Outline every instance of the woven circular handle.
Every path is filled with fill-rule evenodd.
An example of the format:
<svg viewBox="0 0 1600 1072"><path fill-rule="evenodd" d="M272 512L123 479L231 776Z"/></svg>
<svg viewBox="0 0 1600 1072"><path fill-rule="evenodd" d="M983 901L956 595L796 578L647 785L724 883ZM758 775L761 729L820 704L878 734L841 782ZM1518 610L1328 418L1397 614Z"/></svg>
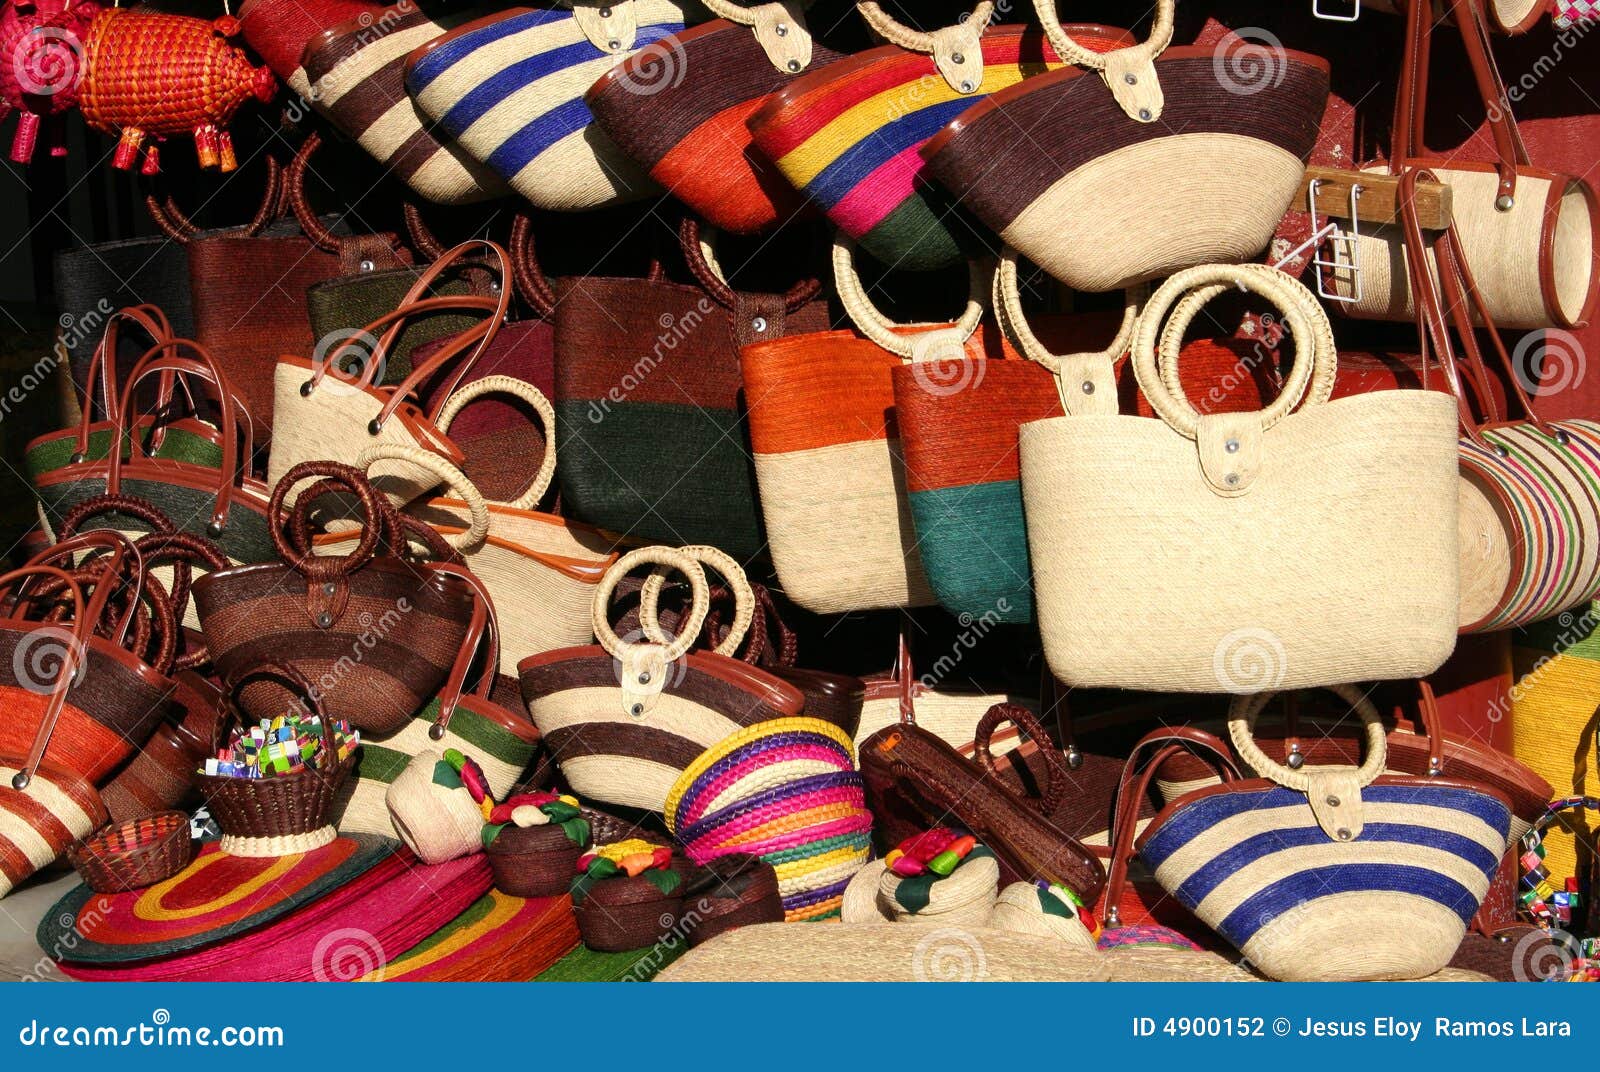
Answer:
<svg viewBox="0 0 1600 1072"><path fill-rule="evenodd" d="M929 348L918 343L919 333L905 333L899 328L908 327L926 328L930 325L897 325L883 314L871 301L855 266L856 244L840 230L835 234L832 255L836 289L847 312L863 335L883 349L908 361L943 355L926 352ZM926 335L947 331L964 344L978 328L992 295L993 262L973 261L968 264L970 289L967 304L959 319L950 328L936 327L919 334Z"/></svg>
<svg viewBox="0 0 1600 1072"><path fill-rule="evenodd" d="M169 563L174 570L170 598L172 610L176 620L181 622L187 611L191 591L192 567L198 565L212 571L226 569L232 564L218 546L211 541L184 531L147 534L139 538L134 546L143 554L147 569ZM193 669L210 661L209 651L204 644L192 644L186 653L173 659L171 667L176 670Z"/></svg>
<svg viewBox="0 0 1600 1072"><path fill-rule="evenodd" d="M709 585L699 561L684 551L664 546L652 546L633 550L619 558L601 579L595 590L592 611L594 632L598 642L611 655L626 662L626 654L636 647L622 640L611 626L608 613L612 596L623 577L641 565L654 565L675 569L689 579L692 596L691 608L675 640L660 647L663 661L672 662L686 655L702 628L709 609Z"/></svg>
<svg viewBox="0 0 1600 1072"><path fill-rule="evenodd" d="M1064 799L1068 788L1067 778L1068 772L1064 761L1055 750L1049 737L1031 711L1019 704L999 703L990 707L981 718L974 732L974 756L985 773L992 776L997 774L992 748L993 734L1001 726L1009 722L1035 743L1045 763L1047 776L1040 802L1041 811L1046 817L1053 815Z"/></svg>
<svg viewBox="0 0 1600 1072"><path fill-rule="evenodd" d="M1149 38L1145 41L1113 53L1097 53L1079 44L1063 27L1058 14L1055 0L1034 0L1036 11L1051 45L1062 60L1077 66L1104 71L1108 65L1108 57L1124 52L1129 59L1136 56L1150 61L1165 51L1172 39L1175 20L1176 0L1156 0L1154 18Z"/></svg>
<svg viewBox="0 0 1600 1072"><path fill-rule="evenodd" d="M681 552L692 557L704 567L710 567L726 580L734 600L735 614L726 637L712 649L715 654L732 657L747 636L755 617L756 597L744 571L730 555L714 547L703 545L689 545L681 548ZM640 591L639 619L642 630L652 642L664 645L670 643L659 622L659 598L668 570L659 568L646 577Z"/></svg>
<svg viewBox="0 0 1600 1072"><path fill-rule="evenodd" d="M542 319L549 320L555 315L556 301L553 290L537 258L532 219L526 212L519 212L514 220L508 248L513 274L513 281L517 292Z"/></svg>
<svg viewBox="0 0 1600 1072"><path fill-rule="evenodd" d="M715 239L719 233L715 228L703 226L694 215L685 215L679 224L679 237L686 264L699 283L713 299L725 308L732 309L737 306L738 296L729 283L715 249ZM821 292L821 281L815 278L798 280L783 296L786 314L793 314Z"/></svg>
<svg viewBox="0 0 1600 1072"><path fill-rule="evenodd" d="M255 237L261 234L271 222L280 215L284 178L283 170L272 154L266 153L267 179L262 199L253 218L231 237ZM145 200L147 211L160 230L175 242L185 245L200 234L201 228L179 209L170 195L159 201L154 194L147 194Z"/></svg>
<svg viewBox="0 0 1600 1072"><path fill-rule="evenodd" d="M1008 246L1001 253L994 279L994 305L997 319L1003 331L1023 355L1059 377L1062 372L1063 357L1051 353L1036 336L1028 323L1021 299L1017 250ZM1139 309L1143 296L1140 288L1127 288L1124 293L1125 305L1123 318L1113 340L1105 349L1089 356L1103 358L1113 363L1129 351L1139 318Z"/></svg>
<svg viewBox="0 0 1600 1072"><path fill-rule="evenodd" d="M468 528L461 533L444 537L450 547L458 551L465 551L481 546L488 536L491 518L489 505L479 490L461 470L435 453L408 444L382 443L365 448L357 458L357 466L367 470L374 462L382 460L403 460L425 469L439 477L447 489L467 505L469 516Z"/></svg>
<svg viewBox="0 0 1600 1072"><path fill-rule="evenodd" d="M274 679L299 695L308 712L318 719L325 763L320 767L307 765L308 769L326 783L330 781L339 765L331 722L317 697L317 691L302 673L291 665L273 660L264 660L225 676L221 684L222 694L231 714L231 718L219 719L213 732L213 755L221 745L221 735L226 725L232 723L243 727L248 724L238 699L245 685L253 680L268 678Z"/></svg>
<svg viewBox="0 0 1600 1072"><path fill-rule="evenodd" d="M1301 404L1321 404L1330 398L1338 365L1331 325L1324 310L1304 286L1281 271L1262 265L1214 265L1200 266L1177 273L1158 288L1148 302L1134 332L1132 356L1136 378L1152 409L1178 433L1194 440L1201 415L1184 395L1178 369L1184 334L1206 303L1233 288L1250 291L1273 303L1282 312L1298 355L1278 397L1259 413L1263 429L1271 427Z"/></svg>
<svg viewBox="0 0 1600 1072"><path fill-rule="evenodd" d="M1260 775L1288 788L1302 792L1308 791L1311 785L1311 773L1304 769L1295 770L1268 757L1254 741L1253 732L1260 714L1275 697L1277 693L1264 693L1236 697L1230 706L1228 721L1229 736L1241 760ZM1358 784L1362 787L1370 785L1387 767L1387 734L1380 714L1365 693L1351 685L1334 685L1326 688L1350 705L1364 722L1367 741L1366 756L1357 771Z"/></svg>
<svg viewBox="0 0 1600 1072"><path fill-rule="evenodd" d="M512 501L497 504L520 510L534 511L547 491L556 471L556 416L551 402L538 388L527 382L508 375L491 375L469 383L450 396L434 417L434 423L440 432L447 434L454 419L472 401L488 395L501 394L517 398L528 404L538 416L544 427L546 447L540 467L522 494Z"/></svg>
<svg viewBox="0 0 1600 1072"><path fill-rule="evenodd" d="M276 552L288 564L313 582L329 582L353 572L372 558L378 545L386 507L362 470L333 461L309 461L297 464L281 477L273 491L268 510L268 527ZM326 478L354 494L359 501L365 522L358 544L347 556L319 556L310 551L311 542L309 533L297 532L291 537L289 530L295 523L295 515L286 505L288 495L296 484L314 478Z"/></svg>

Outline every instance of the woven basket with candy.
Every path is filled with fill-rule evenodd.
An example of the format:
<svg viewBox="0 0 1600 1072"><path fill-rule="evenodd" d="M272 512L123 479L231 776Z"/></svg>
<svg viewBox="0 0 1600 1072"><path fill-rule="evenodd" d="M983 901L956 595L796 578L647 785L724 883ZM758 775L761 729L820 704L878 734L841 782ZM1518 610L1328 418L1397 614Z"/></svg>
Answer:
<svg viewBox="0 0 1600 1072"><path fill-rule="evenodd" d="M566 893L571 885L578 861L591 837L591 823L582 815L577 798L546 792L516 794L490 810L481 835L493 871L495 885L501 892L520 897L548 897Z"/></svg>
<svg viewBox="0 0 1600 1072"><path fill-rule="evenodd" d="M588 948L611 953L643 948L676 935L683 903L683 876L674 866L673 850L638 838L594 846L578 859L571 889L580 935Z"/></svg>

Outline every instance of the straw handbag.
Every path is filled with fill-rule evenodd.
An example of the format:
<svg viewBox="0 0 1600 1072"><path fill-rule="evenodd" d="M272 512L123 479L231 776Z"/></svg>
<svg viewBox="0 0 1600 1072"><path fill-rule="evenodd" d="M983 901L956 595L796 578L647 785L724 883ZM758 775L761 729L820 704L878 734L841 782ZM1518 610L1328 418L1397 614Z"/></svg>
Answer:
<svg viewBox="0 0 1600 1072"><path fill-rule="evenodd" d="M508 191L493 171L433 132L434 123L405 95L404 70L407 55L476 16L476 11L455 12L437 17L406 1L373 13L364 13L323 30L306 43L299 62L311 87L305 98L337 127L360 144L383 167L423 197L437 203L460 204L502 196Z"/></svg>
<svg viewBox="0 0 1600 1072"><path fill-rule="evenodd" d="M493 339L507 313L512 294L510 265L505 250L492 242L472 240L452 248L416 280L399 307L347 339L335 339L325 353L279 358L274 377L274 427L268 464L268 482L276 486L287 471L304 462L331 460L353 465L364 450L378 444L418 447L454 463L463 460L460 451L434 423L438 412L424 413L413 401L419 386L438 372L448 376L447 398ZM440 311L477 312L485 317L433 355L394 387L379 386L391 347L410 319ZM430 287L473 249L490 253L490 266L498 271L499 287L496 297L429 297ZM401 459L386 462L372 475L383 491L401 506L437 485L437 475ZM342 362L357 361L359 372L347 380Z"/></svg>
<svg viewBox="0 0 1600 1072"><path fill-rule="evenodd" d="M484 163L536 207L559 211L579 211L641 198L658 192L653 182L595 126L583 95L600 76L637 50L648 49L654 61L636 88L641 95L686 76L677 54L657 43L684 28L691 8L677 0L619 0L602 8L580 0L569 10L517 7L489 15L417 45L406 60L405 86L415 104L473 158Z"/></svg>
<svg viewBox="0 0 1600 1072"><path fill-rule="evenodd" d="M943 688L918 676L907 635L902 630L894 663L887 673L868 680L855 740L858 749L867 738L879 730L904 723L916 724L959 750L970 751L976 728L986 712L997 704L1009 703L1037 709L1037 699L1008 692L964 692Z"/></svg>
<svg viewBox="0 0 1600 1072"><path fill-rule="evenodd" d="M930 173L1001 238L1055 277L1082 291L1109 291L1206 263L1247 261L1265 249L1301 183L1328 94L1328 64L1316 56L1285 50L1272 53L1273 79L1244 87L1217 73L1222 68L1212 47L1169 48L1176 0L1159 0L1149 40L1104 54L1089 50L1058 24L1055 0L1037 0L1040 17L1056 52L1076 65L1027 80L967 110L924 147Z"/></svg>
<svg viewBox="0 0 1600 1072"><path fill-rule="evenodd" d="M1386 737L1378 710L1354 687L1340 685L1335 691L1358 711L1366 728L1367 750L1361 766L1296 771L1266 757L1251 738L1257 716L1273 694L1236 698L1228 729L1235 749L1259 778L1232 781L1185 795L1160 812L1134 843L1140 856L1166 890L1233 945L1265 976L1288 981L1342 981L1425 978L1446 965L1460 944L1509 843L1510 806L1503 794L1482 784L1443 778L1385 776ZM1134 792L1135 762L1125 772L1125 790ZM1230 763L1221 752L1213 754L1226 779ZM1140 778L1146 786L1156 764L1149 764Z"/></svg>
<svg viewBox="0 0 1600 1072"><path fill-rule="evenodd" d="M1181 272L1159 288L1141 316L1132 351L1139 384L1161 419L1092 415L1058 417L1021 426L1019 443L1028 535L1045 656L1054 674L1068 685L1184 692L1232 692L1426 675L1439 667L1453 649L1458 600L1454 420L1449 399L1434 391L1386 391L1328 402L1337 368L1330 325L1310 292L1283 273L1263 266L1214 265ZM1261 412L1200 415L1182 395L1177 366L1179 341L1206 302L1236 284L1274 303L1288 325L1298 353L1280 396ZM1261 552L1266 545L1286 550L1281 558Z"/></svg>
<svg viewBox="0 0 1600 1072"><path fill-rule="evenodd" d="M293 93L307 101L312 95L311 81L301 61L306 45L321 32L339 24L366 16L370 21L381 16L384 10L383 4L364 0L245 0L238 12L242 36L253 52L263 60Z"/></svg>
<svg viewBox="0 0 1600 1072"><path fill-rule="evenodd" d="M836 237L833 258L837 289L858 330L820 332L746 345L742 362L756 475L772 560L785 595L803 608L818 613L932 605L934 598L923 572L904 488L898 429L894 426L892 370L906 362L927 363L935 376L944 363L965 361L982 345L975 333L989 299L990 275L982 263L971 265L971 294L960 320L953 325L897 327L871 304L853 266L854 244L842 234Z"/></svg>
<svg viewBox="0 0 1600 1072"><path fill-rule="evenodd" d="M762 232L802 210L805 200L766 159L754 152L746 120L803 71L820 69L844 57L812 39L802 14L809 0L760 3L747 9L727 0L707 0L705 5L720 18L673 35L609 69L586 95L597 125L655 181L715 227L738 233ZM661 49L681 68L683 78L653 85L654 68L662 62ZM652 85L653 93L639 93L640 84Z"/></svg>
<svg viewBox="0 0 1600 1072"><path fill-rule="evenodd" d="M272 539L281 561L217 571L194 582L194 595L207 645L221 677L238 677L270 657L312 681L332 711L363 731L386 735L406 726L413 714L439 692L464 643L475 610L472 590L459 576L398 557L392 549L404 546L395 518L361 472L331 461L298 465L276 486L270 506ZM364 522L359 542L346 556L313 555L303 511L292 511L286 503L296 483L321 479L306 494L314 498L328 491L354 495ZM242 689L238 700L254 718L274 718L286 703L282 689L263 679Z"/></svg>
<svg viewBox="0 0 1600 1072"><path fill-rule="evenodd" d="M660 813L677 778L702 752L743 727L771 719L800 715L805 698L797 688L734 658L711 651L690 651L708 614L708 586L700 561L684 550L650 546L625 553L606 574L593 595L593 631L600 644L545 652L522 660L519 670L524 698L569 787L583 798ZM665 643L643 637L620 638L607 618L611 600L620 581L630 572L644 565L672 567L690 580L693 604L676 637ZM749 591L735 576L728 579L743 600Z"/></svg>
<svg viewBox="0 0 1600 1072"><path fill-rule="evenodd" d="M556 286L556 406L562 429L559 474L564 508L583 521L642 540L715 545L747 561L765 546L741 407L741 346L828 329L830 322L818 279L802 279L781 295L737 291L728 285L707 239L691 218L680 227L680 241L696 281L686 285L663 279L573 277Z"/></svg>
<svg viewBox="0 0 1600 1072"><path fill-rule="evenodd" d="M425 451L401 446L379 446L363 452L359 463L375 468L386 459L400 458L432 474L442 485L443 494L414 503L411 515L437 530L464 560L504 612L499 663L501 673L515 676L518 661L530 655L583 643L593 636L592 607L596 587L615 559L615 539L597 530L536 509L556 470L555 423L549 402L535 388L509 377L489 377L461 390L439 417L442 427L449 428L455 413L474 399L500 393L523 400L545 420L547 448L542 463L523 493L509 502L489 502L460 470Z"/></svg>
<svg viewBox="0 0 1600 1072"><path fill-rule="evenodd" d="M1423 143L1429 88L1428 70L1434 23L1431 6L1411 5L1406 14L1406 35L1388 169L1396 174L1413 167L1425 167L1451 189L1453 220L1462 254L1476 278L1490 316L1502 328L1576 327L1589 321L1600 286L1593 260L1600 237L1600 201L1584 179L1533 168L1484 32L1484 0L1449 0L1486 112L1495 157L1483 161L1470 149L1446 155L1431 153ZM1343 269L1326 273L1332 291L1349 300L1339 303L1353 316L1410 323L1417 315L1411 253L1399 225L1363 229L1354 258L1359 258L1360 278Z"/></svg>
<svg viewBox="0 0 1600 1072"><path fill-rule="evenodd" d="M98 459L87 458L37 476L34 487L41 503L41 523L52 533L53 519L65 518L85 502L105 496L136 498L163 514L175 528L213 540L235 562L264 562L274 556L266 521L268 494L265 484L248 474L254 445L253 423L231 381L209 351L193 341L170 339L151 348L131 370L115 409L119 418L113 431L125 447ZM158 373L163 379L181 374L186 389L208 384L221 459L208 463L146 453L147 437L125 434L131 429L149 427L154 437L175 414L174 408L148 418L137 404L142 383ZM151 523L129 514L99 515L92 526L136 533L150 531ZM208 440L199 425L180 419L179 425Z"/></svg>
<svg viewBox="0 0 1600 1072"><path fill-rule="evenodd" d="M1584 420L1550 422L1539 419L1497 331L1491 310L1466 261L1459 234L1453 226L1434 239L1432 260L1411 256L1413 286L1420 296L1423 348L1431 344L1458 402L1461 433L1459 499L1461 593L1458 622L1462 632L1479 632L1524 625L1591 601L1600 591L1600 423ZM1475 319L1488 325L1484 337L1494 349L1525 418L1502 422L1494 394L1481 386L1495 378L1483 361ZM1408 252L1423 249L1424 236L1407 199L1425 172L1412 168L1401 179L1403 235ZM1468 395L1469 387L1486 419L1481 421ZM1452 328L1466 361L1458 362Z"/></svg>
<svg viewBox="0 0 1600 1072"><path fill-rule="evenodd" d="M0 899L6 896L34 874L61 859L74 844L90 835L107 821L105 810L95 789L81 778L49 767L37 768L23 789L13 788L13 780L20 774L13 759L0 758Z"/></svg>
<svg viewBox="0 0 1600 1072"><path fill-rule="evenodd" d="M980 251L970 242L971 225L960 218L949 195L925 179L921 147L937 131L976 102L1061 63L1038 28L991 24L995 5L983 1L963 22L931 33L919 33L893 20L875 3L858 3L858 10L887 44L795 79L749 120L756 147L796 189L804 192L837 226L878 260L909 270L927 270L953 265ZM1128 42L1125 33L1101 28L1073 27L1091 48Z"/></svg>
<svg viewBox="0 0 1600 1072"><path fill-rule="evenodd" d="M395 835L386 796L415 758L432 750L455 750L474 759L485 776L492 796L502 800L519 784L538 751L539 733L523 712L508 710L491 698L502 635L496 610L481 580L462 567L438 563L431 568L461 580L472 594L474 607L463 644L438 695L409 718L402 727L389 734L364 734L352 775L336 795L332 818L341 834ZM480 653L485 656L473 689L468 691L468 679Z"/></svg>

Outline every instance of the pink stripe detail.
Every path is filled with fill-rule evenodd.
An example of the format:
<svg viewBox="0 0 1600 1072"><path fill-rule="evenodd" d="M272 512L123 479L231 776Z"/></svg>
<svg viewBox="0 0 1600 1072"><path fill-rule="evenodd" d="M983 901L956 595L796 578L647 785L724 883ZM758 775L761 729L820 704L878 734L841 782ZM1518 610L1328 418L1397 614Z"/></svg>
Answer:
<svg viewBox="0 0 1600 1072"><path fill-rule="evenodd" d="M920 153L921 144L907 149L886 161L862 180L828 212L828 217L854 238L860 238L878 224L914 193L916 182L926 164Z"/></svg>

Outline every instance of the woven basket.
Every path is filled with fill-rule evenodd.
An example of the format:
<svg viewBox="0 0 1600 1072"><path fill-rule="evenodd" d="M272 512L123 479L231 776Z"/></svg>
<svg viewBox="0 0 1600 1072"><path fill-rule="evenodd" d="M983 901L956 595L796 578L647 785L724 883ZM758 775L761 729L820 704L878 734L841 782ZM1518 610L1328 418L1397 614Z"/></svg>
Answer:
<svg viewBox="0 0 1600 1072"><path fill-rule="evenodd" d="M45 767L34 768L23 789L14 788L14 780L19 776L21 764L13 759L0 759L0 899L37 872L55 862L79 839L86 837L106 822L105 810L92 785L75 775Z"/></svg>
<svg viewBox="0 0 1600 1072"><path fill-rule="evenodd" d="M694 947L737 927L784 921L784 911L776 873L771 865L756 857L743 854L731 854L707 862L688 879L683 891L685 923L689 925L689 944Z"/></svg>
<svg viewBox="0 0 1600 1072"><path fill-rule="evenodd" d="M74 845L68 852L68 858L85 882L96 892L114 894L150 887L180 872L194 859L197 845L191 835L189 816L182 812L169 811L111 826Z"/></svg>
<svg viewBox="0 0 1600 1072"><path fill-rule="evenodd" d="M297 773L253 779L197 774L195 784L223 833L222 850L236 856L279 856L307 852L332 842L336 836L331 820L335 795L355 764L355 753L327 769L308 767ZM270 676L290 689L321 722L325 757L333 758L333 741L329 714L324 711L317 691L299 672L286 665L269 661L234 675L225 685L225 693L235 717L219 724L219 736L233 722L245 724L238 713L239 694L248 680Z"/></svg>
<svg viewBox="0 0 1600 1072"><path fill-rule="evenodd" d="M434 782L435 768L445 760L441 751L419 753L387 790L384 799L395 831L424 864L439 864L482 850L481 831L484 823L482 810L463 785L448 787Z"/></svg>
<svg viewBox="0 0 1600 1072"><path fill-rule="evenodd" d="M487 845L486 850L494 876L495 887L503 893L526 898L560 896L567 892L574 877L576 865L586 846L573 842L558 824L547 824L525 828L508 825Z"/></svg>
<svg viewBox="0 0 1600 1072"><path fill-rule="evenodd" d="M624 952L653 945L672 935L679 928L684 905L683 886L671 894L664 894L647 878L618 875L595 883L574 909L582 942L590 949L605 952Z"/></svg>

